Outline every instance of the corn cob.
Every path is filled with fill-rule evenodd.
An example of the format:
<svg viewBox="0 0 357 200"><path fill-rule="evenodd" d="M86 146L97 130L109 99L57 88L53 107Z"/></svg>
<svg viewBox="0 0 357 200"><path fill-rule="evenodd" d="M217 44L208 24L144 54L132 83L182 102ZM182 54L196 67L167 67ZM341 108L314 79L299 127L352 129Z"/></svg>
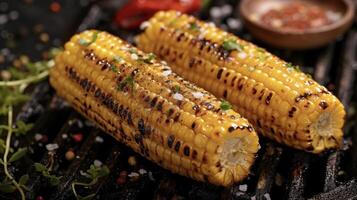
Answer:
<svg viewBox="0 0 357 200"><path fill-rule="evenodd" d="M265 50L239 38L216 27L212 24L200 21L191 16L185 15L174 11L159 12L148 21L143 23L144 32L136 38L138 47L145 51L153 52L170 64L174 72L219 97L226 99L233 104L233 108L253 124L258 133L295 148L302 149L310 152L317 153L329 148L335 148L341 145L343 134L342 130L345 113L344 108L340 101L325 88L300 71L295 67L272 55Z"/></svg>
<svg viewBox="0 0 357 200"><path fill-rule="evenodd" d="M92 30L75 35L65 45L65 50L55 58L55 66L50 73L50 83L56 90L59 96L63 97L78 111L95 122L105 131L140 154L161 166L174 172L201 181L207 181L217 185L227 186L246 177L253 162L259 147L257 134L247 120L231 109L220 109L222 102L207 92L189 83L173 73L167 65L156 61L153 54L145 54L116 37L104 32L100 32Z"/></svg>

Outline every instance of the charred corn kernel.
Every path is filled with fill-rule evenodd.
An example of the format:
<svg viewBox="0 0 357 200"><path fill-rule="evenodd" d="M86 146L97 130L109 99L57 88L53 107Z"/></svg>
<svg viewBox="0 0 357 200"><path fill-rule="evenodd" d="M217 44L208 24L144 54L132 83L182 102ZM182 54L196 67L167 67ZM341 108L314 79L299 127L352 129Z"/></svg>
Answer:
<svg viewBox="0 0 357 200"><path fill-rule="evenodd" d="M254 45L222 30L209 23L202 22L190 16L173 11L163 11L158 13L147 22L148 24L143 33L136 38L138 46L145 51L153 52L172 66L173 71L219 97L226 99L231 102L236 110L249 120L261 134L290 146L312 152L317 153L329 148L338 148L342 142L342 129L345 113L342 103L324 87L320 85L290 64L285 62L261 48ZM198 28L192 29L193 25Z"/></svg>
<svg viewBox="0 0 357 200"><path fill-rule="evenodd" d="M60 96L64 97L75 109L94 122L105 131L143 156L172 171L202 181L209 181L214 184L227 186L241 180L247 176L259 147L257 135L248 121L232 110L222 111L219 107L221 102L209 93L184 80L172 72L168 66L156 61L152 54L146 54L108 33L95 31L86 31L72 37L70 41L66 43L64 52L59 54L56 58L56 64L50 73L50 82ZM249 160L248 164L241 165L241 160ZM221 173L230 176L222 178ZM203 166L207 169L203 171ZM219 133L213 132L219 130Z"/></svg>

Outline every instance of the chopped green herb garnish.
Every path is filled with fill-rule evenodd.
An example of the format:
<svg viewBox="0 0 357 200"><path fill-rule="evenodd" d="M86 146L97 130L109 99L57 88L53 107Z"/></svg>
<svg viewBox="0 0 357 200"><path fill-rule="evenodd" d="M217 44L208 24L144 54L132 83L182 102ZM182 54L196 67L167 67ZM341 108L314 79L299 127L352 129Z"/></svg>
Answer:
<svg viewBox="0 0 357 200"><path fill-rule="evenodd" d="M132 54L138 54L137 49L135 48L129 48L128 51Z"/></svg>
<svg viewBox="0 0 357 200"><path fill-rule="evenodd" d="M286 67L287 67L289 71L291 71L295 70L296 71L300 71L299 67L296 65L291 64L293 63L286 63Z"/></svg>
<svg viewBox="0 0 357 200"><path fill-rule="evenodd" d="M152 63L152 62L156 57L156 55L152 53L150 53L146 55L142 60L146 63Z"/></svg>
<svg viewBox="0 0 357 200"><path fill-rule="evenodd" d="M88 41L82 38L79 39L79 44L83 46L88 46L97 40L99 32L97 31L93 33L91 41Z"/></svg>
<svg viewBox="0 0 357 200"><path fill-rule="evenodd" d="M112 64L111 63L110 68L113 72L118 72L118 70L114 64Z"/></svg>
<svg viewBox="0 0 357 200"><path fill-rule="evenodd" d="M134 77L130 75L123 80L117 85L117 90L122 91L123 91L123 90L126 86L130 86L128 87L133 88L134 86Z"/></svg>
<svg viewBox="0 0 357 200"><path fill-rule="evenodd" d="M90 42L82 38L80 38L79 41L78 41L80 45L85 46L89 46L90 43L88 43Z"/></svg>
<svg viewBox="0 0 357 200"><path fill-rule="evenodd" d="M179 93L180 91L180 87L177 85L175 85L173 89L174 94L175 93Z"/></svg>
<svg viewBox="0 0 357 200"><path fill-rule="evenodd" d="M120 56L116 55L116 57L115 55L113 59L115 63L116 61L118 63L122 61L124 59Z"/></svg>
<svg viewBox="0 0 357 200"><path fill-rule="evenodd" d="M229 40L225 40L222 44L222 46L225 50L230 51L236 50L241 52L242 50L243 52L243 46L239 44L233 39L227 39Z"/></svg>
<svg viewBox="0 0 357 200"><path fill-rule="evenodd" d="M220 108L225 111L231 109L231 107L232 107L230 103L224 100L222 100L221 103Z"/></svg>
<svg viewBox="0 0 357 200"><path fill-rule="evenodd" d="M198 32L200 31L200 27L196 24L198 23L193 22L189 24L190 26L189 25L189 30L195 31Z"/></svg>

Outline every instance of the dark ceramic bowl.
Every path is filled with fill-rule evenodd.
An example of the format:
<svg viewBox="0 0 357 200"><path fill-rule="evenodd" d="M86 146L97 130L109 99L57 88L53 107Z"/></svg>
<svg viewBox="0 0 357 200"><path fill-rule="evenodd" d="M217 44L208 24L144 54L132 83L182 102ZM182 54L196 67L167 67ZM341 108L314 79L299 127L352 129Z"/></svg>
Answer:
<svg viewBox="0 0 357 200"><path fill-rule="evenodd" d="M240 13L245 23L247 29L257 38L270 45L280 48L301 50L315 48L323 46L331 42L344 33L349 29L353 22L355 11L355 6L352 0L242 0L239 9L240 9ZM341 17L336 21L330 24L304 30L295 30L297 31L275 28L267 25L253 19L252 14L257 15L265 13L267 9L278 4L285 3L289 3L289 1L294 2L298 1L320 6L328 10L335 12L340 13Z"/></svg>

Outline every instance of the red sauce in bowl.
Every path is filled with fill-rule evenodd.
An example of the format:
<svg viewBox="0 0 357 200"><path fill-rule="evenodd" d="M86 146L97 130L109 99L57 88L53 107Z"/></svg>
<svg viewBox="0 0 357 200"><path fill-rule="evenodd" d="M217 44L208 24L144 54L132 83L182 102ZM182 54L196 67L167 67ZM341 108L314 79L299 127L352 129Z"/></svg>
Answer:
<svg viewBox="0 0 357 200"><path fill-rule="evenodd" d="M317 28L334 23L336 21L341 18L341 14L332 11L320 6L297 2L282 4L281 6L275 7L270 9L264 13L260 16L260 22L270 27L282 29L286 31L303 31L309 29Z"/></svg>

